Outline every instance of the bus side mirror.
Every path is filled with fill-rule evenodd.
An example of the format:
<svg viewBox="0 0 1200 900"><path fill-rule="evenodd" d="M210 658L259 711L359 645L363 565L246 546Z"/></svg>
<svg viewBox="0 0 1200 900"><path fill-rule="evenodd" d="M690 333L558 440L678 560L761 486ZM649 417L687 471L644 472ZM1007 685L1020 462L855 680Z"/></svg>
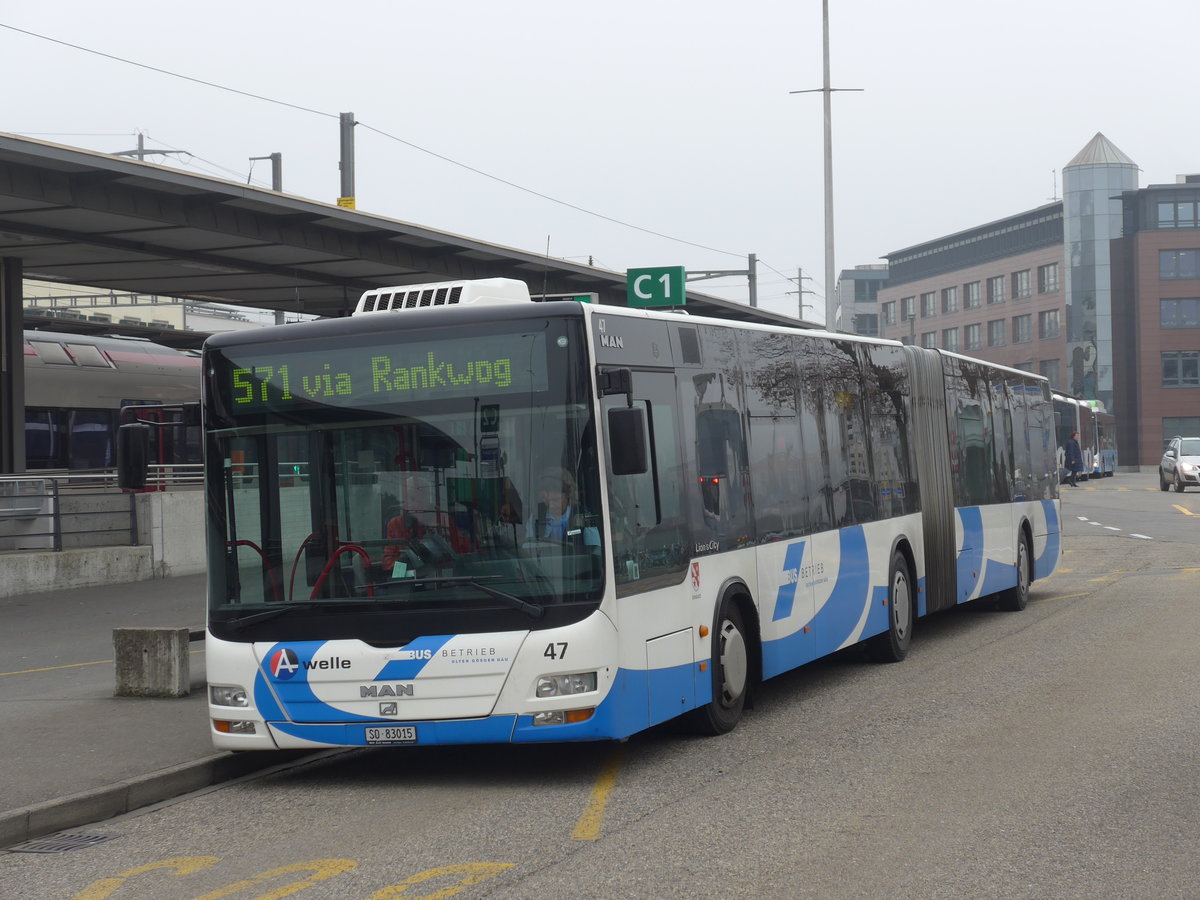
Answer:
<svg viewBox="0 0 1200 900"><path fill-rule="evenodd" d="M116 450L117 474L118 485L122 490L133 491L142 489L146 486L148 468L151 426L140 422L123 424L118 428Z"/></svg>
<svg viewBox="0 0 1200 900"><path fill-rule="evenodd" d="M597 375L597 381L599 396L602 397L622 394L626 396L628 406L632 406L633 400L632 373L629 368L599 368Z"/></svg>
<svg viewBox="0 0 1200 900"><path fill-rule="evenodd" d="M616 407L608 410L609 454L613 475L623 475L644 474L649 470L646 443L645 411L639 407Z"/></svg>

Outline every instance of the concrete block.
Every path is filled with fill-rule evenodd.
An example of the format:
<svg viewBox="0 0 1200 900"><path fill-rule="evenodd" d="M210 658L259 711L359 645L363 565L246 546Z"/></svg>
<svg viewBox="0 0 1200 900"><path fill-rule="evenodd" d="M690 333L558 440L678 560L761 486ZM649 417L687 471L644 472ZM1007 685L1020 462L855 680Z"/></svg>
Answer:
<svg viewBox="0 0 1200 900"><path fill-rule="evenodd" d="M146 628L117 628L113 630L113 638L116 675L116 696L139 697L184 697L190 693L189 628L150 627Z"/></svg>

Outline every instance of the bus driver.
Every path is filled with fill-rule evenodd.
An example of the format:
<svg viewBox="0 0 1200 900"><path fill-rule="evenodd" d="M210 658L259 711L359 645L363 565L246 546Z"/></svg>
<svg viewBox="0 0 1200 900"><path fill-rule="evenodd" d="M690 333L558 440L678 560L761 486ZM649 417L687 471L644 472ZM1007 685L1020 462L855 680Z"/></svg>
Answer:
<svg viewBox="0 0 1200 900"><path fill-rule="evenodd" d="M576 489L574 479L564 468L551 468L544 472L539 482L539 500L536 518L531 522L529 540L576 543L588 546L599 546L599 536L597 527L582 527L582 518L576 506Z"/></svg>

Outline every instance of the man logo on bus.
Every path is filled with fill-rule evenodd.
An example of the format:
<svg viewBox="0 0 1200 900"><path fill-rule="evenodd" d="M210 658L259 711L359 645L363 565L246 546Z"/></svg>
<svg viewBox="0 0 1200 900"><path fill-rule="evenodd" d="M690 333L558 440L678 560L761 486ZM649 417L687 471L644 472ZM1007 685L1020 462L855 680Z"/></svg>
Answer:
<svg viewBox="0 0 1200 900"><path fill-rule="evenodd" d="M271 657L269 668L272 675L276 680L286 680L292 678L300 668L297 654L289 648L282 648Z"/></svg>
<svg viewBox="0 0 1200 900"><path fill-rule="evenodd" d="M693 590L698 591L700 588L700 562L693 562L691 568L691 581Z"/></svg>

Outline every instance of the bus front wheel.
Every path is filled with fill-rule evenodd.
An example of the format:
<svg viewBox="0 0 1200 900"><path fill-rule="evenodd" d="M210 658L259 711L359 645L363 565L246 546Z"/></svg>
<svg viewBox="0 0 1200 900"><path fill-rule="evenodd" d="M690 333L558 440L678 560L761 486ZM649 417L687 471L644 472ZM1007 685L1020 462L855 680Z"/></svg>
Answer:
<svg viewBox="0 0 1200 900"><path fill-rule="evenodd" d="M736 604L727 598L722 603L712 638L712 655L711 659L713 696L711 701L690 713L689 724L696 733L713 736L730 732L739 722L745 705L749 684L750 658L742 616Z"/></svg>

